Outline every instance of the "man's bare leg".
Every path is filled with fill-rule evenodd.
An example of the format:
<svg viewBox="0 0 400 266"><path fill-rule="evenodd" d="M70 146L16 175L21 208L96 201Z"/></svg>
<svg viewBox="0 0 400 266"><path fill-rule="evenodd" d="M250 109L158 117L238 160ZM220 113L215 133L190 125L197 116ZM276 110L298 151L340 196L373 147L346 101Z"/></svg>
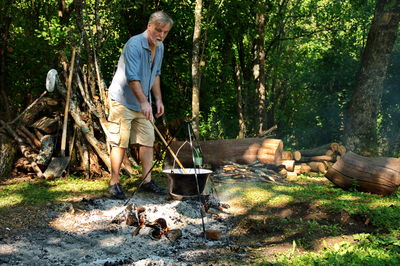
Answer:
<svg viewBox="0 0 400 266"><path fill-rule="evenodd" d="M120 169L126 152L126 148L124 148L113 146L110 153L111 169L111 176L110 185L113 185L119 182L120 178Z"/></svg>
<svg viewBox="0 0 400 266"><path fill-rule="evenodd" d="M160 187L153 181L152 180L151 176L151 172L153 157L153 147L144 146L140 146L139 154L142 166L142 174L143 178L145 178L143 182L142 189L145 191L156 193L156 194L165 195L167 191L164 189Z"/></svg>
<svg viewBox="0 0 400 266"><path fill-rule="evenodd" d="M151 170L153 158L153 147L143 146L142 144L139 149L139 156L142 166L142 178L146 178L145 179L144 183L147 183L151 181L151 172L149 173L150 169Z"/></svg>

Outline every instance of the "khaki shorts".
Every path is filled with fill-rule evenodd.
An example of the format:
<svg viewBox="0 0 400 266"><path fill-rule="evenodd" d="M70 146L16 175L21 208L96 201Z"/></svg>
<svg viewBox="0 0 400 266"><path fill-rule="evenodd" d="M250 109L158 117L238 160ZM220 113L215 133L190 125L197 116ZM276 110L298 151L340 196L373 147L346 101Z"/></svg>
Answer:
<svg viewBox="0 0 400 266"><path fill-rule="evenodd" d="M120 103L116 101L111 100L110 105L110 109L108 129L108 141L110 145L124 148L128 148L129 144L138 144L150 147L153 147L155 139L153 126L150 121L146 120L144 116L141 112L134 111L126 107Z"/></svg>

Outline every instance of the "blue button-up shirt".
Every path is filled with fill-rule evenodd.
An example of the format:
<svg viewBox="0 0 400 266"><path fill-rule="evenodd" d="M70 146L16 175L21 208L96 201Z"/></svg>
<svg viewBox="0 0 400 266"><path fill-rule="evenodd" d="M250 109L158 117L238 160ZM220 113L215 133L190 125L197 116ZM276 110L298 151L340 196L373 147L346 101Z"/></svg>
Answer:
<svg viewBox="0 0 400 266"><path fill-rule="evenodd" d="M140 112L140 104L133 93L129 86L129 81L140 81L143 92L151 104L151 97L150 93L156 76L161 74L161 68L164 50L163 44L157 46L153 65L152 62L151 51L148 44L147 35L147 30L141 34L131 37L125 45L118 62L118 66L109 89L109 95L111 99L119 102L128 108Z"/></svg>

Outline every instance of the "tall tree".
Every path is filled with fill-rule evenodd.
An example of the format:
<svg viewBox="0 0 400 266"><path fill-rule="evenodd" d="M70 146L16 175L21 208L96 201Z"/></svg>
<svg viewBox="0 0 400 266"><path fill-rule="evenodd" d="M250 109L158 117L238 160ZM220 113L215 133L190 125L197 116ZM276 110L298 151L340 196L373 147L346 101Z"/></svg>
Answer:
<svg viewBox="0 0 400 266"><path fill-rule="evenodd" d="M201 82L200 63L200 45L201 27L202 5L202 0L196 0L195 13L195 21L193 39L193 46L192 69L192 109L193 127L194 133L198 138L199 134L199 126L200 104L200 86Z"/></svg>
<svg viewBox="0 0 400 266"><path fill-rule="evenodd" d="M263 131L266 113L266 106L265 102L266 98L265 79L265 23L265 16L264 11L260 11L256 17L258 28L258 38L256 46L256 61L257 63L254 68L254 75L256 82L256 87L258 94L258 133L262 136Z"/></svg>
<svg viewBox="0 0 400 266"><path fill-rule="evenodd" d="M9 105L8 96L6 90L7 86L7 82L6 77L8 76L7 73L6 61L7 55L8 46L11 21L12 17L10 12L12 1L2 1L0 7L1 13L2 15L0 19L0 79L0 105L1 103L0 113L3 113L4 117L3 119L8 120L12 117L11 116Z"/></svg>
<svg viewBox="0 0 400 266"><path fill-rule="evenodd" d="M381 106L381 101L383 90L383 83L385 78L390 57L396 39L400 18L400 1L388 0L377 0L375 10L374 18L369 33L365 49L362 56L360 69L356 86L349 105L345 128L344 141L348 149L366 156L376 155L378 146L377 133L377 121Z"/></svg>

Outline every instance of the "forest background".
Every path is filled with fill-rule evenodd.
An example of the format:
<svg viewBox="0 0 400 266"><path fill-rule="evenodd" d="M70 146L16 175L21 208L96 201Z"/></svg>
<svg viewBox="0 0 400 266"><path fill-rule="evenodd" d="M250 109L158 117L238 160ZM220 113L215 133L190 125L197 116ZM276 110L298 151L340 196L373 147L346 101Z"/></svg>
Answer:
<svg viewBox="0 0 400 266"><path fill-rule="evenodd" d="M165 42L165 53L162 72L162 87L164 103L166 107L165 121L169 126L188 117L194 118L196 131L202 139L216 139L258 136L274 125L278 126L277 137L283 139L286 147L307 148L335 141L340 142L345 141L346 119L355 112L368 113L370 108L352 104L355 92L360 86L361 67L367 60L362 60L373 20L385 12L399 16L399 1L385 0L305 0L254 1L246 0L191 1L105 0L1 0L0 9L1 58L0 85L0 112L2 120L9 121L43 92L47 71L54 68L62 72L62 63L71 58L71 47L80 47L79 64L83 72L94 71L93 58L97 58L106 88L110 84L122 47L130 37L145 30L149 15L156 10L164 10L175 20L175 24ZM365 155L400 156L400 74L400 44L398 40L389 45L390 54L380 90L370 90L361 94L368 95L377 106L370 122L356 134L366 135L364 146L358 150ZM398 19L394 26L398 30Z"/></svg>

